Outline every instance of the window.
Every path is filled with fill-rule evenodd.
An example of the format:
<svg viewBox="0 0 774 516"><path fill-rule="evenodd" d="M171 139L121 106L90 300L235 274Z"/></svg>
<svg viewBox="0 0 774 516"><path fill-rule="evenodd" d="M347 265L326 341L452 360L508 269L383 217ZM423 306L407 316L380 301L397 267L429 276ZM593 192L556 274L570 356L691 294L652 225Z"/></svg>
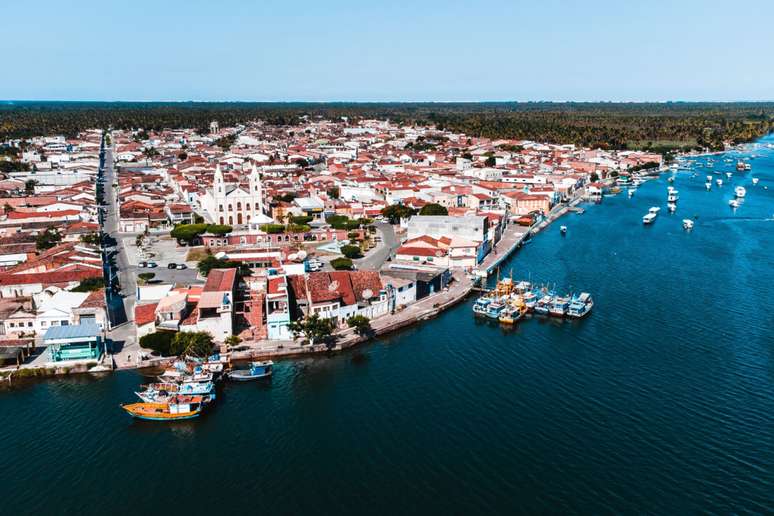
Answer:
<svg viewBox="0 0 774 516"><path fill-rule="evenodd" d="M27 326L29 327L33 327L33 323L32 321L28 321Z"/></svg>
<svg viewBox="0 0 774 516"><path fill-rule="evenodd" d="M7 325L11 328L14 328L15 327L15 323L11 322Z"/></svg>
<svg viewBox="0 0 774 516"><path fill-rule="evenodd" d="M250 203L246 203L245 208L248 212L250 209Z"/></svg>
<svg viewBox="0 0 774 516"><path fill-rule="evenodd" d="M219 211L222 212L224 211L224 208L222 204L220 204L219 207Z"/></svg>
<svg viewBox="0 0 774 516"><path fill-rule="evenodd" d="M65 320L62 320L60 324L62 325L60 326L67 326L69 325L69 321Z"/></svg>
<svg viewBox="0 0 774 516"><path fill-rule="evenodd" d="M241 210L242 208L242 206L241 201L239 202L237 202L237 210Z"/></svg>
<svg viewBox="0 0 774 516"><path fill-rule="evenodd" d="M47 325L47 321L41 321L41 327L46 327Z"/></svg>
<svg viewBox="0 0 774 516"><path fill-rule="evenodd" d="M228 211L233 211L233 205L229 204L228 207Z"/></svg>

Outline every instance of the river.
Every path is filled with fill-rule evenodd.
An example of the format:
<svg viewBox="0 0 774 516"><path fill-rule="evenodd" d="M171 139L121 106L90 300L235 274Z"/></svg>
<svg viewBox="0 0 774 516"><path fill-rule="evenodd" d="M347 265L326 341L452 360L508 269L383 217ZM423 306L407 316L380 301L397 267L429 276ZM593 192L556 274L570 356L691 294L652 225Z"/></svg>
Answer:
<svg viewBox="0 0 774 516"><path fill-rule="evenodd" d="M705 191L706 168L678 173L674 186L681 192L676 215L666 213L667 174L640 187L633 199L621 194L561 220L569 229L563 238L557 223L547 228L502 266L503 273L556 285L558 291L590 291L597 302L593 314L583 321L527 320L510 330L472 318L472 299L432 320L341 355L279 362L271 384L224 385L217 405L201 419L167 425L132 421L119 407L145 379L133 371L96 378L81 376L29 383L0 393L0 488L4 514L52 513L99 514L238 512L368 514L421 513L607 513L774 512L774 185L774 150L758 149L751 173L736 174L731 183L746 185L748 194L740 209L731 211L732 185ZM653 226L642 226L641 217L655 204L663 208ZM731 171L735 167L716 155L714 170ZM693 232L682 230L681 219L697 217Z"/></svg>

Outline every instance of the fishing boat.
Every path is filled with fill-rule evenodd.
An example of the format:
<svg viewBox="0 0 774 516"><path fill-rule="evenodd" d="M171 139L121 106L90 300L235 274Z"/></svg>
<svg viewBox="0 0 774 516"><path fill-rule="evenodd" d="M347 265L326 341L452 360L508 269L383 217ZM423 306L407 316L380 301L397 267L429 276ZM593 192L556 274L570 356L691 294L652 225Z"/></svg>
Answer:
<svg viewBox="0 0 774 516"><path fill-rule="evenodd" d="M736 164L736 169L739 171L744 171L745 169L745 164L742 160L738 160Z"/></svg>
<svg viewBox="0 0 774 516"><path fill-rule="evenodd" d="M667 178L668 182L674 182L675 179L674 176L671 176Z"/></svg>
<svg viewBox="0 0 774 516"><path fill-rule="evenodd" d="M673 190L675 191L669 193L667 199L668 202L675 203L679 200L679 195L677 190Z"/></svg>
<svg viewBox="0 0 774 516"><path fill-rule="evenodd" d="M752 183L753 185L757 185L759 181L759 178L755 177L753 178L752 179Z"/></svg>
<svg viewBox="0 0 774 516"><path fill-rule="evenodd" d="M512 304L503 309L503 310L498 318L499 322L506 324L514 324L519 320L526 314L527 310L526 306L523 304Z"/></svg>
<svg viewBox="0 0 774 516"><path fill-rule="evenodd" d="M532 291L527 291L522 294L522 298L525 306L528 311L532 311L535 307L539 298L538 299L538 294Z"/></svg>
<svg viewBox="0 0 774 516"><path fill-rule="evenodd" d="M716 179L716 183L719 187L723 185L723 180L721 179Z"/></svg>
<svg viewBox="0 0 774 516"><path fill-rule="evenodd" d="M145 402L122 404L121 407L132 416L138 419L157 421L171 421L191 419L199 416L204 405L202 396L175 396L165 403Z"/></svg>
<svg viewBox="0 0 774 516"><path fill-rule="evenodd" d="M538 300L535 305L533 309L534 313L541 315L547 315L550 313L550 309L553 302L553 296L545 295Z"/></svg>
<svg viewBox="0 0 774 516"><path fill-rule="evenodd" d="M710 182L711 182L713 178L712 175L707 175L706 178L707 181Z"/></svg>
<svg viewBox="0 0 774 516"><path fill-rule="evenodd" d="M642 220L645 225L653 223L657 216L655 213L653 213L649 212L649 213L644 216L643 216Z"/></svg>
<svg viewBox="0 0 774 516"><path fill-rule="evenodd" d="M735 199L731 199L729 202L729 205L733 208L738 208L740 204L739 205L739 201Z"/></svg>
<svg viewBox="0 0 774 516"><path fill-rule="evenodd" d="M237 381L250 381L270 377L272 374L273 362L269 360L267 361L250 362L250 369L237 369L233 370L228 373L228 378Z"/></svg>
<svg viewBox="0 0 774 516"><path fill-rule="evenodd" d="M708 182L705 183L705 187L707 191L711 190L712 183L708 181Z"/></svg>
<svg viewBox="0 0 774 516"><path fill-rule="evenodd" d="M168 403L174 400L174 398L179 394L165 391L144 391L135 393L143 402L150 403ZM205 405L214 401L215 397L214 390L212 394L203 394L199 395L202 399L202 404Z"/></svg>
<svg viewBox="0 0 774 516"><path fill-rule="evenodd" d="M752 167L752 165L748 163L745 163L744 166L744 170L746 171L750 171Z"/></svg>
<svg viewBox="0 0 774 516"><path fill-rule="evenodd" d="M628 197L630 198L634 196L636 190L631 188L628 191Z"/></svg>
<svg viewBox="0 0 774 516"><path fill-rule="evenodd" d="M567 227L563 225L561 226L560 227L560 231L562 235L565 235L567 232Z"/></svg>
<svg viewBox="0 0 774 516"><path fill-rule="evenodd" d="M473 311L475 315L486 316L489 304L493 302L492 298L486 296L482 296L477 299L473 306Z"/></svg>
<svg viewBox="0 0 774 516"><path fill-rule="evenodd" d="M649 213L656 215L659 213L660 209L660 207L652 207L650 208L649 209Z"/></svg>
<svg viewBox="0 0 774 516"><path fill-rule="evenodd" d="M494 300L493 302L488 305L486 311L485 316L491 319L498 319L502 311L506 305L498 300Z"/></svg>
<svg viewBox="0 0 774 516"><path fill-rule="evenodd" d="M738 198L744 198L746 195L746 189L742 186L737 186L735 189L735 196Z"/></svg>
<svg viewBox="0 0 774 516"><path fill-rule="evenodd" d="M564 317L566 314L570 303L570 299L566 297L561 297L557 296L554 299L549 308L549 315L557 317Z"/></svg>
<svg viewBox="0 0 774 516"><path fill-rule="evenodd" d="M683 219L682 224L683 222L683 228L687 230L691 230L694 226L694 221L690 219Z"/></svg>
<svg viewBox="0 0 774 516"><path fill-rule="evenodd" d="M590 313L594 305L593 300L590 294L584 292L577 296L573 296L568 306L566 316L574 318L580 318L584 317L589 313Z"/></svg>
<svg viewBox="0 0 774 516"><path fill-rule="evenodd" d="M674 213L676 211L677 205L674 203L669 203L667 206L668 210L670 213Z"/></svg>

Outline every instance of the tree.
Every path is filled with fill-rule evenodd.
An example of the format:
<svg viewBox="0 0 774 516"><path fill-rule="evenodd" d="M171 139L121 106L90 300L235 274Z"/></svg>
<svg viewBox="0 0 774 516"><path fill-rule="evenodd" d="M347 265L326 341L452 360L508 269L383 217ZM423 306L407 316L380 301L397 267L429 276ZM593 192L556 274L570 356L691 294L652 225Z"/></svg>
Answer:
<svg viewBox="0 0 774 516"><path fill-rule="evenodd" d="M100 245L100 238L98 233L94 232L91 232L80 236L81 242L92 245Z"/></svg>
<svg viewBox="0 0 774 516"><path fill-rule="evenodd" d="M355 245L346 245L340 248L340 252L347 258L352 259L359 258L363 256L360 247Z"/></svg>
<svg viewBox="0 0 774 516"><path fill-rule="evenodd" d="M218 258L212 255L208 255L198 263L197 268L202 275L206 277L212 269L229 268L230 262L224 259Z"/></svg>
<svg viewBox="0 0 774 516"><path fill-rule="evenodd" d="M290 331L297 337L303 335L309 341L310 345L314 345L315 341L319 341L328 342L331 338L335 326L332 320L327 318L320 318L318 314L313 314L305 318L297 321L292 321L289 325Z"/></svg>
<svg viewBox="0 0 774 516"><path fill-rule="evenodd" d="M401 219L409 218L416 213L413 209L403 205L396 204L394 205L388 206L382 209L381 214L392 224L398 224Z"/></svg>
<svg viewBox="0 0 774 516"><path fill-rule="evenodd" d="M174 227L170 233L171 236L179 241L183 241L191 245L199 236L207 231L210 225L202 223L200 224L181 224Z"/></svg>
<svg viewBox="0 0 774 516"><path fill-rule="evenodd" d="M4 205L4 211L6 214L11 212L15 210L15 208L8 203L6 202Z"/></svg>
<svg viewBox="0 0 774 516"><path fill-rule="evenodd" d="M350 328L354 328L355 331L358 335L365 336L372 334L373 330L370 324L370 321L368 317L361 315L353 315L347 319L347 323Z"/></svg>
<svg viewBox="0 0 774 516"><path fill-rule="evenodd" d="M419 211L419 215L442 216L448 215L448 210L443 206L439 204L435 203L431 203L421 207L423 208Z"/></svg>
<svg viewBox="0 0 774 516"><path fill-rule="evenodd" d="M149 349L163 356L168 356L172 354L170 350L175 333L169 332L157 332L159 331L145 335L139 339L139 343L142 348Z"/></svg>
<svg viewBox="0 0 774 516"><path fill-rule="evenodd" d="M105 287L103 277L96 277L94 278L88 278L81 280L78 286L77 286L70 290L73 292L89 292L99 290Z"/></svg>
<svg viewBox="0 0 774 516"><path fill-rule="evenodd" d="M237 346L241 343L242 339L239 336L235 335L230 335L232 336L227 337L224 342L228 347L232 348Z"/></svg>
<svg viewBox="0 0 774 516"><path fill-rule="evenodd" d="M212 224L207 227L206 232L212 234L221 236L232 232L233 228L229 225Z"/></svg>
<svg viewBox="0 0 774 516"><path fill-rule="evenodd" d="M590 176L590 182L595 182L599 181L599 175L596 173L598 172L592 172L592 174Z"/></svg>
<svg viewBox="0 0 774 516"><path fill-rule="evenodd" d="M327 191L328 196L332 199L339 199L340 194L340 190L339 187L335 186L330 188Z"/></svg>
<svg viewBox="0 0 774 516"><path fill-rule="evenodd" d="M343 257L339 258L332 259L330 263L332 267L336 270L351 270L353 266L353 262L350 258Z"/></svg>
<svg viewBox="0 0 774 516"><path fill-rule="evenodd" d="M492 167L496 166L496 158L493 156L488 156L485 161L485 165L488 167Z"/></svg>
<svg viewBox="0 0 774 516"><path fill-rule="evenodd" d="M285 226L280 224L265 224L260 226L260 230L266 233L271 234L277 234L285 232Z"/></svg>
<svg viewBox="0 0 774 516"><path fill-rule="evenodd" d="M56 228L50 227L43 232L39 234L36 238L36 248L41 251L52 248L62 241L62 236Z"/></svg>
<svg viewBox="0 0 774 516"><path fill-rule="evenodd" d="M180 152L177 156L177 157L180 161L184 161L188 158L188 154L185 152Z"/></svg>
<svg viewBox="0 0 774 516"><path fill-rule="evenodd" d="M144 272L139 274L138 275L138 279L142 282L140 283L145 284L155 277L155 273L149 272Z"/></svg>
<svg viewBox="0 0 774 516"><path fill-rule="evenodd" d="M174 355L181 355L188 354L203 357L210 355L214 346L212 336L206 332L179 332L175 334L170 346L170 353Z"/></svg>
<svg viewBox="0 0 774 516"><path fill-rule="evenodd" d="M25 194L29 196L34 195L36 186L40 183L38 181L33 179L30 179L25 182Z"/></svg>

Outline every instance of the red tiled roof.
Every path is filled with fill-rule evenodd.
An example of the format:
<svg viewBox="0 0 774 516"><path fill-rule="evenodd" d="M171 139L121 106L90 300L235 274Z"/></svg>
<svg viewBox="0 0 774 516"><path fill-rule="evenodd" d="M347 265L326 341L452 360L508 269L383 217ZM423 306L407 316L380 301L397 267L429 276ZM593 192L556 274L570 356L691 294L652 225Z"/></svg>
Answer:
<svg viewBox="0 0 774 516"><path fill-rule="evenodd" d="M230 268L228 269L212 269L207 276L207 280L202 291L207 292L230 291L234 288L236 276L236 268Z"/></svg>
<svg viewBox="0 0 774 516"><path fill-rule="evenodd" d="M33 284L40 283L44 285L61 284L73 282L79 282L88 278L93 278L102 277L102 272L100 269L84 268L80 268L75 270L34 273L10 274L6 273L0 274L0 286L11 285Z"/></svg>
<svg viewBox="0 0 774 516"><path fill-rule="evenodd" d="M151 322L155 321L155 311L158 305L159 302L141 305L136 305L134 312L134 319L135 325L140 326L151 323Z"/></svg>

